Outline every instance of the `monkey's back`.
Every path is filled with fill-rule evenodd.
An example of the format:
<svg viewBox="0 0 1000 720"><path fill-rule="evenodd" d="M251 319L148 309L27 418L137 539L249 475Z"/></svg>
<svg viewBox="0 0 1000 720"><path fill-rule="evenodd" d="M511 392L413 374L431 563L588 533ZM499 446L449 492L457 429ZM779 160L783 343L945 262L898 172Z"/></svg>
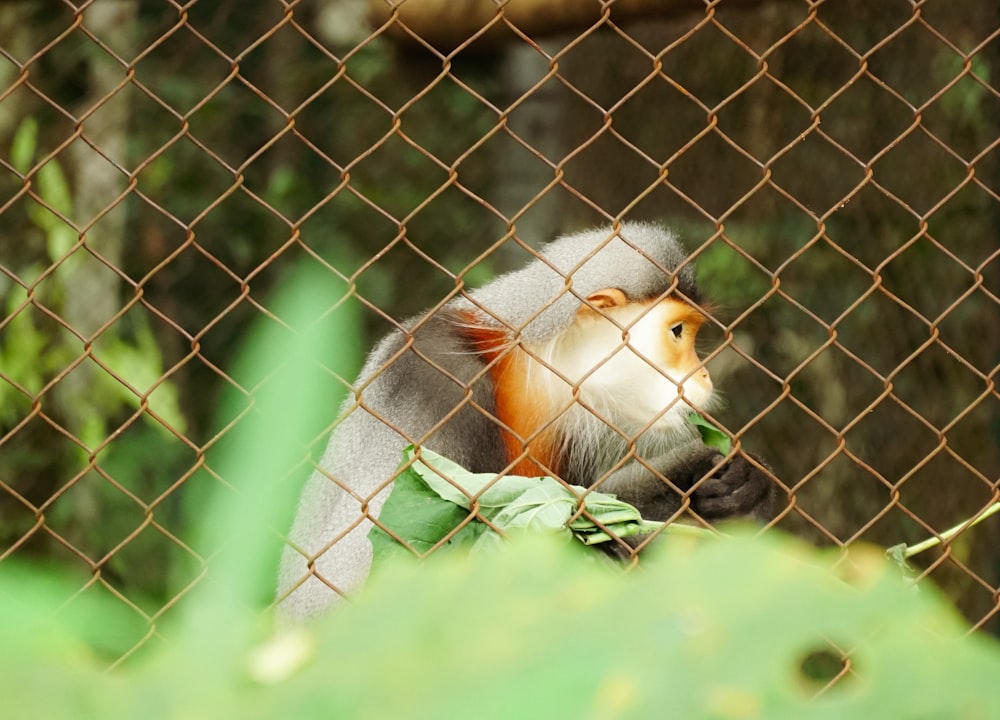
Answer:
<svg viewBox="0 0 1000 720"><path fill-rule="evenodd" d="M312 616L338 600L338 595L310 573L308 557L315 557L315 571L343 593L356 589L366 579L373 554L367 535L373 525L367 516L377 517L388 495L405 446L415 443L441 454L475 472L500 471L507 464L496 419L491 380L483 360L468 347L455 330L456 316L446 309L405 323L410 332L394 331L372 350L354 386L358 392L344 400L339 421L321 460L322 471L313 472L303 491L290 537L299 549L285 548L279 574L279 595L309 576L281 605L282 612L294 617Z"/></svg>

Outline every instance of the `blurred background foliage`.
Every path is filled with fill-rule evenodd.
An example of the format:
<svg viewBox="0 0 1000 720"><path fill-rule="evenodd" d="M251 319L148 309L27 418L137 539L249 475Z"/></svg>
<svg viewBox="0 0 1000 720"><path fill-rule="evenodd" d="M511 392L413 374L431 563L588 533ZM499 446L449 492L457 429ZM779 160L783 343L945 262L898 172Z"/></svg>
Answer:
<svg viewBox="0 0 1000 720"><path fill-rule="evenodd" d="M219 415L223 393L242 395L248 408L256 391L226 374L249 322L272 313L268 298L302 262L328 275L335 298L359 312L361 332L343 341L365 348L394 323L528 260L528 250L557 235L624 216L662 221L684 233L704 290L719 309L704 348L727 403L718 420L773 464L789 502L779 525L821 545L912 542L969 517L996 499L1000 465L1000 400L995 385L1000 352L1000 14L979 0L865 3L860 0L820 3L768 2L679 16L535 38L543 53L514 36L500 43L473 42L452 57L375 33L353 3L216 2L102 2L79 14L70 3L0 2L0 557L53 559L109 591L148 621L167 611L202 571L204 553L189 536L205 489L226 481L212 465L213 450L246 414ZM987 624L998 609L1000 522L988 521L920 562L974 624ZM354 370L347 366L329 371L330 386L343 392ZM305 461L281 483L296 483L309 466ZM325 445L324 431L307 450L315 458Z"/></svg>

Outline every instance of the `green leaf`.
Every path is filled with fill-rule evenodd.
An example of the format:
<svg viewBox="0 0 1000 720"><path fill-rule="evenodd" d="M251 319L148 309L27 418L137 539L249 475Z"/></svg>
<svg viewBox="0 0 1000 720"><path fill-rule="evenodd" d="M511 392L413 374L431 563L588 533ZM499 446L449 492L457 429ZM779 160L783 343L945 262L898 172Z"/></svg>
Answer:
<svg viewBox="0 0 1000 720"><path fill-rule="evenodd" d="M551 480L549 483L542 482L521 492L504 506L495 505L499 510L490 519L491 524L507 536L514 532L546 532L550 534L567 533L566 524L579 505L579 500L564 488L550 478L537 478L538 481ZM484 550L498 548L502 538L500 534L490 529L482 535L472 549L480 552Z"/></svg>
<svg viewBox="0 0 1000 720"><path fill-rule="evenodd" d="M580 504L579 499L557 483L542 483L523 492L509 502L490 520L503 530L512 529L559 530L564 528Z"/></svg>
<svg viewBox="0 0 1000 720"><path fill-rule="evenodd" d="M65 215L71 213L73 205L71 188L59 163L54 158L49 160L37 170L38 192L47 205L55 211Z"/></svg>
<svg viewBox="0 0 1000 720"><path fill-rule="evenodd" d="M467 510L471 508L472 497L479 494L497 477L496 473L474 474L449 459L425 449L420 450L419 457L413 445L404 449L404 462L409 462L411 471L429 488L443 499ZM429 461L433 466L427 465Z"/></svg>
<svg viewBox="0 0 1000 720"><path fill-rule="evenodd" d="M688 415L688 422L697 428L705 445L716 449L724 455L728 455L732 449L732 444L728 435L712 424L699 414L693 412Z"/></svg>
<svg viewBox="0 0 1000 720"><path fill-rule="evenodd" d="M11 146L11 164L17 172L23 175L27 173L31 167L37 146L37 138L39 129L37 120L32 116L27 116L19 125L14 135Z"/></svg>
<svg viewBox="0 0 1000 720"><path fill-rule="evenodd" d="M606 493L592 492L585 497L585 504L587 512L593 519L606 526L643 521L640 512L633 506L618 499L614 496ZM578 531L583 530L593 522L587 518L582 516L577 518L570 524L570 528Z"/></svg>
<svg viewBox="0 0 1000 720"><path fill-rule="evenodd" d="M177 431L183 433L186 429L186 421L180 406L178 390L170 380L161 380L163 374L161 353L149 324L143 322L136 325L134 342L128 342L116 336L106 336L94 353L115 375L125 381L134 391L106 374L99 375L109 394L132 407L140 407L141 395L146 395L147 404L151 411Z"/></svg>
<svg viewBox="0 0 1000 720"><path fill-rule="evenodd" d="M389 558L403 556L413 558L413 551L424 555L460 526L469 517L469 511L460 505L443 498L429 487L415 468L411 466L402 472L396 480L392 491L382 508L378 521L405 542L412 550L408 550L393 537L377 525L368 533L373 549L373 566L380 566ZM468 523L449 541L454 545L471 545L486 526L481 523Z"/></svg>
<svg viewBox="0 0 1000 720"><path fill-rule="evenodd" d="M38 194L45 204L33 202L28 206L28 213L33 222L46 233L47 254L52 261L59 261L69 254L78 240L78 232L64 218L70 217L73 205L70 187L59 163L55 159L51 159L38 169L35 176Z"/></svg>
<svg viewBox="0 0 1000 720"><path fill-rule="evenodd" d="M186 421L180 406L178 387L170 380L159 380L163 377L162 364L162 353L149 323L143 322L134 329L136 343L131 353L129 371L136 374L124 376L128 379L132 378L136 387L143 391L153 387L154 383L160 381L147 397L147 402L150 409L179 432L186 432Z"/></svg>
<svg viewBox="0 0 1000 720"><path fill-rule="evenodd" d="M398 555L424 555L447 538L447 546L468 547L476 552L500 547L504 535L526 531L562 535L572 533L584 544L591 545L655 530L663 523L645 523L636 508L606 493L588 492L585 488L565 485L550 477L499 476L494 473L471 473L452 461L423 448L418 454L412 446L406 449L399 476L379 517L379 522L388 532L377 526L369 533L374 553L373 565L380 565L390 557Z"/></svg>

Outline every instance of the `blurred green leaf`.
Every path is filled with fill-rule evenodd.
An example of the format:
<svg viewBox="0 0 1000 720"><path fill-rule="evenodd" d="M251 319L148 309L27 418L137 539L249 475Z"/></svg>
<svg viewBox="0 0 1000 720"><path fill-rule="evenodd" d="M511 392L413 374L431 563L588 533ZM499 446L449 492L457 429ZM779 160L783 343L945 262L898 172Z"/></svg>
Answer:
<svg viewBox="0 0 1000 720"><path fill-rule="evenodd" d="M186 639L208 653L231 658L247 640L247 623L263 608L254 604L274 595L272 580L281 546L280 537L287 530L298 489L285 480L298 468L311 468L312 442L326 434L330 410L337 402L330 394L330 370L355 364L356 306L340 304L345 288L320 267L307 264L288 276L268 308L280 322L264 315L249 335L231 374L241 391L226 395L219 417L241 417L208 460L222 482L209 502L196 546L213 553L208 566L210 581L199 586L198 601L190 604L183 631Z"/></svg>
<svg viewBox="0 0 1000 720"><path fill-rule="evenodd" d="M77 232L65 218L71 217L73 205L72 194L67 180L58 162L53 158L40 167L35 175L38 193L44 204L33 202L28 208L30 219L46 233L46 247L49 258L54 262L62 259L69 254L79 237Z"/></svg>
<svg viewBox="0 0 1000 720"><path fill-rule="evenodd" d="M962 636L964 628L936 593L914 594L878 561L866 566L854 588L832 577L826 569L836 558L814 553L780 537L672 543L640 573L621 576L533 535L493 555L451 556L438 563L409 568L396 566L378 576L360 601L329 618L315 662L284 685L293 706L281 706L275 696L271 710L301 716L316 714L335 696L338 716L357 718L442 718L473 714L478 718L663 717L698 718L999 717L1000 698L994 690L1000 659L995 642ZM821 684L807 673L806 660L831 650L825 638L850 651L853 670L817 698ZM393 692L372 692L372 685L391 677Z"/></svg>
<svg viewBox="0 0 1000 720"><path fill-rule="evenodd" d="M128 341L119 336L106 334L100 339L95 355L113 374L125 382L128 387L104 372L97 375L107 394L132 407L138 408L144 394L149 408L176 431L182 433L186 432L187 422L180 407L177 387L168 379L163 378L163 362L160 348L149 324L144 321L135 325L132 339Z"/></svg>
<svg viewBox="0 0 1000 720"><path fill-rule="evenodd" d="M37 145L37 140L39 128L37 120L32 116L26 116L18 126L11 143L11 164L18 173L25 174L30 170L34 157Z"/></svg>
<svg viewBox="0 0 1000 720"><path fill-rule="evenodd" d="M19 284L11 284L7 291L5 306L7 321L0 336L0 366L7 377L29 393L39 393L50 375L66 367L72 360L74 356L67 344L53 341L52 335L39 328L35 321L37 310L28 301L28 294ZM29 400L22 391L8 382L0 382L0 422L11 424L21 419L26 404ZM29 266L26 274L40 272L36 266Z"/></svg>

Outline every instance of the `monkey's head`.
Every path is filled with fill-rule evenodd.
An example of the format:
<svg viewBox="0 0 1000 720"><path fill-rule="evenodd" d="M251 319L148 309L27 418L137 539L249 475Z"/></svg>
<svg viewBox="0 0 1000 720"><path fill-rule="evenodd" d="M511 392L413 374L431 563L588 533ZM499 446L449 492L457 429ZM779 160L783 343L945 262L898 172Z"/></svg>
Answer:
<svg viewBox="0 0 1000 720"><path fill-rule="evenodd" d="M694 347L696 335L705 318L696 306L700 299L692 261L672 233L654 224L626 223L617 230L601 228L557 239L540 250L540 259L472 293L483 322L501 327L508 336L519 340L546 369L535 375L555 405L565 405L574 396L604 417L630 420L637 431L650 426L661 430L684 425L692 407L706 409L712 397L712 382Z"/></svg>
<svg viewBox="0 0 1000 720"><path fill-rule="evenodd" d="M571 326L563 335L550 356L551 366L573 386L579 387L580 399L595 408L613 408L615 417L627 417L638 425L664 429L682 425L693 408L708 409L714 389L709 373L695 350L695 338L705 318L698 310L683 300L672 296L648 301L631 301L619 288L606 288L590 295L578 310Z"/></svg>

